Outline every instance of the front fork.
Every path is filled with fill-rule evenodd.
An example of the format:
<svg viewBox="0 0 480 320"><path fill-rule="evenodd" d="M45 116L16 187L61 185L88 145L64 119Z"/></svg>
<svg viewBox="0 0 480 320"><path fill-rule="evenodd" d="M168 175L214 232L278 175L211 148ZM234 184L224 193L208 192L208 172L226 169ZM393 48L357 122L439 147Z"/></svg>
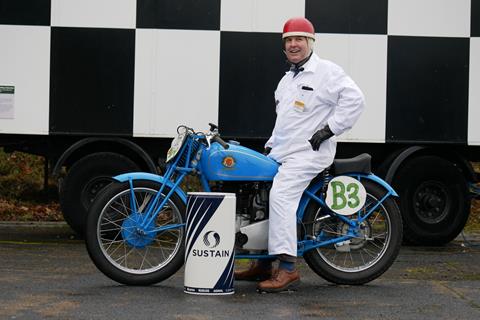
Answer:
<svg viewBox="0 0 480 320"><path fill-rule="evenodd" d="M185 223L160 226L151 230L149 228L169 199L180 185L186 176L191 173L191 169L178 170L182 173L175 179L174 184L170 188L168 193L164 198L162 195L166 185L173 173L168 171L165 176L165 181L162 185L152 201L150 201L138 227L141 230L149 229L148 233L158 233L163 231L185 227ZM136 205L134 191L133 180L129 178L130 194L130 203L133 213L140 214ZM200 181L205 192L210 192L210 188L207 181L203 175L199 175Z"/></svg>

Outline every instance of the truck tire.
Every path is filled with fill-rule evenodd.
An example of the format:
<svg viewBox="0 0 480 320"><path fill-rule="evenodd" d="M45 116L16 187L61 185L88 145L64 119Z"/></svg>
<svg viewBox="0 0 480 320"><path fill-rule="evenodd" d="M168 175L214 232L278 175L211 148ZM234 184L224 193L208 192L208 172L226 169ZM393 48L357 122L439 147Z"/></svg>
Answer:
<svg viewBox="0 0 480 320"><path fill-rule="evenodd" d="M86 221L88 210L96 195L107 185L112 182L111 177L125 172L138 171L139 167L130 159L120 154L108 152L100 152L88 155L75 162L68 172L66 177L60 190L60 203L64 218L71 228L80 235L84 234L86 225Z"/></svg>
<svg viewBox="0 0 480 320"><path fill-rule="evenodd" d="M435 156L420 156L409 160L400 168L393 181L393 185L400 196L399 200L404 229L404 238L408 244L433 246L443 245L453 240L462 230L467 222L470 210L470 201L466 179L457 166L448 160Z"/></svg>

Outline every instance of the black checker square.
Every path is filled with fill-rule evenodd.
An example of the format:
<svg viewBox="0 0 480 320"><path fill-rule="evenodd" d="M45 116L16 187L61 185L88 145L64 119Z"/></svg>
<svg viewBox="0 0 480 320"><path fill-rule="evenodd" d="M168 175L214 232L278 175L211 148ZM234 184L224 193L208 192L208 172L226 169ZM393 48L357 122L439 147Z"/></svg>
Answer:
<svg viewBox="0 0 480 320"><path fill-rule="evenodd" d="M480 37L480 0L471 0L471 36L474 37Z"/></svg>
<svg viewBox="0 0 480 320"><path fill-rule="evenodd" d="M137 0L137 28L179 29L198 30L220 30L220 0Z"/></svg>
<svg viewBox="0 0 480 320"><path fill-rule="evenodd" d="M17 25L33 25L50 26L51 0L0 0L0 24Z"/></svg>
<svg viewBox="0 0 480 320"><path fill-rule="evenodd" d="M363 34L387 34L388 2L387 0L316 0L306 0L305 5L305 17L313 23L316 33Z"/></svg>
<svg viewBox="0 0 480 320"><path fill-rule="evenodd" d="M135 29L79 28L52 27L51 34L50 109L50 133L75 134L114 134L131 136L133 128L134 61L135 57Z"/></svg>
<svg viewBox="0 0 480 320"><path fill-rule="evenodd" d="M469 38L422 37L388 36L387 88L386 133L385 141L390 142L439 142L448 141L454 143L467 143L468 115L469 61Z"/></svg>
<svg viewBox="0 0 480 320"><path fill-rule="evenodd" d="M288 69L285 61L285 57L282 51L280 34L274 33L221 32L219 114L219 124L223 135L230 137L267 138L271 135L276 118L274 92L278 83Z"/></svg>

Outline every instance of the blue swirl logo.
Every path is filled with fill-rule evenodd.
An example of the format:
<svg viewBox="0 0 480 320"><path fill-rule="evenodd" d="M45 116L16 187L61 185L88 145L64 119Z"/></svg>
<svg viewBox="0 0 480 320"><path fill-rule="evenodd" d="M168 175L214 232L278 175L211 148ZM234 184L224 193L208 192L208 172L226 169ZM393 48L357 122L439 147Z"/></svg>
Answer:
<svg viewBox="0 0 480 320"><path fill-rule="evenodd" d="M208 231L203 237L203 241L206 246L210 248L214 248L218 246L220 242L220 237L218 233L214 231Z"/></svg>

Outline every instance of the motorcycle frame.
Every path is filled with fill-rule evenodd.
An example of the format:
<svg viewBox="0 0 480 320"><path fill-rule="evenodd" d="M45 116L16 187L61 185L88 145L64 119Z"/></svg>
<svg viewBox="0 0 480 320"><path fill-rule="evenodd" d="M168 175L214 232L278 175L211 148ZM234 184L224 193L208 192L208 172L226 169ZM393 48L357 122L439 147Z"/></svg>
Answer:
<svg viewBox="0 0 480 320"><path fill-rule="evenodd" d="M140 172L126 173L113 178L120 182L124 182L128 181L130 188L131 208L133 213L138 213L135 201L133 180L148 180L156 182L161 185L155 196L154 200L149 203L142 222L141 227L148 226L158 215L160 211L172 195L176 193L185 204L187 203L187 197L184 191L180 187L181 183L187 175L192 174L198 175L201 184L204 192L211 192L209 182L202 173L200 165L200 157L203 151L208 146L200 141L206 137L191 133L186 140L173 160L168 166L164 176ZM297 219L297 224L302 225L303 216L308 204L312 201L316 202L329 216L336 217L345 223L350 226L346 235L331 240L309 239L303 239L298 241L297 248L297 256L302 257L306 252L321 247L346 241L359 236L355 231L359 225L369 217L386 199L392 196L398 197L398 194L385 181L371 173L351 173L341 174L355 178L360 181L364 179L372 181L382 186L386 191L385 195L366 213L356 220L350 219L346 216L340 215L330 210L326 204L323 198L316 195L323 188L324 182L322 181L308 187L304 192L301 199L296 213ZM266 254L235 254L235 259L271 259L276 257ZM151 230L150 233L157 233L173 229L184 228L186 224L182 223L163 226ZM192 160L192 151L195 143L199 143L199 147ZM177 166L182 157L185 157L185 167ZM166 186L170 189L166 196L162 197L162 193ZM161 201L158 206L157 204L161 197Z"/></svg>

